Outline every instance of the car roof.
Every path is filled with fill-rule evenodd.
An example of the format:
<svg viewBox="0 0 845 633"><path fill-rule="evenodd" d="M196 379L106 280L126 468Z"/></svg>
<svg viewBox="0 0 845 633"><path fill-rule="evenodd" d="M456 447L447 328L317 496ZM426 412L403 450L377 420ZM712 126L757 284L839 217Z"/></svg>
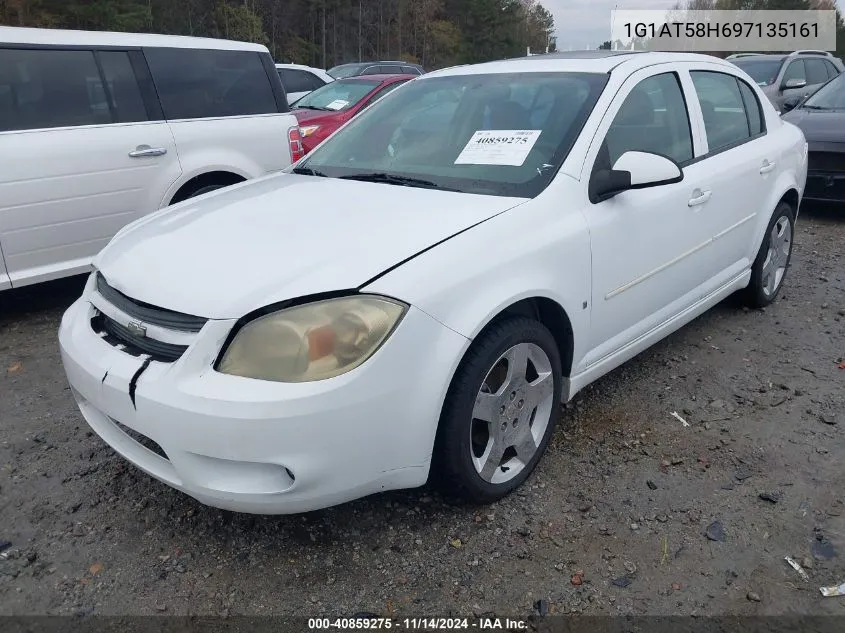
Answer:
<svg viewBox="0 0 845 633"><path fill-rule="evenodd" d="M31 28L0 26L0 43L65 46L115 46L131 48L150 47L253 51L258 52L269 52L265 46L252 43L212 38L136 33L127 33Z"/></svg>
<svg viewBox="0 0 845 633"><path fill-rule="evenodd" d="M522 72L565 72L608 73L619 67L631 72L651 65L675 62L694 62L715 64L736 69L732 63L710 55L691 53L632 51L602 51L574 51L544 54L483 63L479 64L458 66L428 73L419 77L427 79L442 76L452 76L470 74L486 74Z"/></svg>
<svg viewBox="0 0 845 633"><path fill-rule="evenodd" d="M413 79L419 77L419 75L411 74L370 74L366 75L357 75L337 80L338 82L361 81L375 80L381 82L404 79Z"/></svg>
<svg viewBox="0 0 845 633"><path fill-rule="evenodd" d="M739 57L729 61L735 62L740 60L746 62L780 60L786 59L787 55L783 54L755 54L755 55ZM801 58L808 57L812 57L813 55L806 54L808 55L801 55Z"/></svg>

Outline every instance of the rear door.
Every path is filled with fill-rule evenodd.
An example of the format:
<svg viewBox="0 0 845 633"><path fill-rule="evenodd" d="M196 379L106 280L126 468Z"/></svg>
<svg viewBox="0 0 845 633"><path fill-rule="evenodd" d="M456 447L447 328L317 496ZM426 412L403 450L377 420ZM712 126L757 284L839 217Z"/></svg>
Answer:
<svg viewBox="0 0 845 633"><path fill-rule="evenodd" d="M137 51L64 49L60 48L18 48L8 45L0 49L0 90L7 95L0 107L0 240L11 285L23 285L88 270L91 260L122 226L157 208L167 187L179 177L180 167L172 134L159 115L144 75L143 60Z"/></svg>
<svg viewBox="0 0 845 633"><path fill-rule="evenodd" d="M291 164L288 131L299 126L289 110L281 81L268 53L254 51L171 48L145 48L144 52L164 113L175 139L184 173L183 180L208 172L221 171L233 173L244 178L254 178L284 169Z"/></svg>

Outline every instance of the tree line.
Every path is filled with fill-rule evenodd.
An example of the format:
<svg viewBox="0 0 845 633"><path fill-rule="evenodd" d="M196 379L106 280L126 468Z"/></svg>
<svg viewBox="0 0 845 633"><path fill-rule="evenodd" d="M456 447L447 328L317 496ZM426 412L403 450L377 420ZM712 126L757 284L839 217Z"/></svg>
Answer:
<svg viewBox="0 0 845 633"><path fill-rule="evenodd" d="M845 20L834 0L683 0L678 2L669 10L680 16L686 11L741 10L835 10L837 17L836 50L834 54L841 58L845 58ZM612 41L606 41L598 48L603 49L612 49ZM724 57L735 51L725 51L720 53L716 52L711 54Z"/></svg>
<svg viewBox="0 0 845 633"><path fill-rule="evenodd" d="M0 25L157 33L217 37L256 42L267 45L276 61L300 63L327 68L342 63L361 60L400 59L421 64L428 69L524 55L527 47L539 52L553 46L554 19L537 0L0 0Z"/></svg>

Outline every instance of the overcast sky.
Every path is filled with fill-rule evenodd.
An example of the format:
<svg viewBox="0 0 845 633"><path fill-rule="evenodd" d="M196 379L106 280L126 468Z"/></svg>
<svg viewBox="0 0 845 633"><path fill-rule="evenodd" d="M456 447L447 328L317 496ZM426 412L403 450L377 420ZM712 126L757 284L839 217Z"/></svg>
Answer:
<svg viewBox="0 0 845 633"><path fill-rule="evenodd" d="M557 35L557 45L559 50L576 50L597 48L602 42L609 39L611 12L616 4L618 9L638 10L643 9L667 9L674 5L676 0L541 0L541 4L554 15ZM845 0L838 0L839 8L845 8Z"/></svg>

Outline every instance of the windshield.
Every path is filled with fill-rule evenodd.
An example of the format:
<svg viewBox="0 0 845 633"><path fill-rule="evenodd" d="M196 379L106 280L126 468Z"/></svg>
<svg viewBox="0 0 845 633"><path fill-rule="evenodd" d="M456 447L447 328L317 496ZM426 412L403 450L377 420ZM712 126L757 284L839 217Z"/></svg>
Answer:
<svg viewBox="0 0 845 633"><path fill-rule="evenodd" d="M412 81L369 108L356 119L356 123L343 129L325 142L298 166L296 172L427 187L501 196L533 197L539 194L553 178L581 130L607 80L607 74L569 73L515 73L511 74L477 74L429 78Z"/></svg>
<svg viewBox="0 0 845 633"><path fill-rule="evenodd" d="M341 79L356 75L360 65L358 64L346 64L344 65L334 67L328 70L327 73L336 79Z"/></svg>
<svg viewBox="0 0 845 633"><path fill-rule="evenodd" d="M356 105L381 82L377 80L357 80L351 81L335 81L317 89L295 102L294 108L299 108L330 111L340 111L348 109Z"/></svg>
<svg viewBox="0 0 845 633"><path fill-rule="evenodd" d="M745 72L760 86L765 86L770 85L775 81L783 63L783 59L766 59L746 58L744 59L731 60L734 64Z"/></svg>
<svg viewBox="0 0 845 633"><path fill-rule="evenodd" d="M802 107L812 109L845 109L845 74L840 74L839 76L825 84L806 100Z"/></svg>

